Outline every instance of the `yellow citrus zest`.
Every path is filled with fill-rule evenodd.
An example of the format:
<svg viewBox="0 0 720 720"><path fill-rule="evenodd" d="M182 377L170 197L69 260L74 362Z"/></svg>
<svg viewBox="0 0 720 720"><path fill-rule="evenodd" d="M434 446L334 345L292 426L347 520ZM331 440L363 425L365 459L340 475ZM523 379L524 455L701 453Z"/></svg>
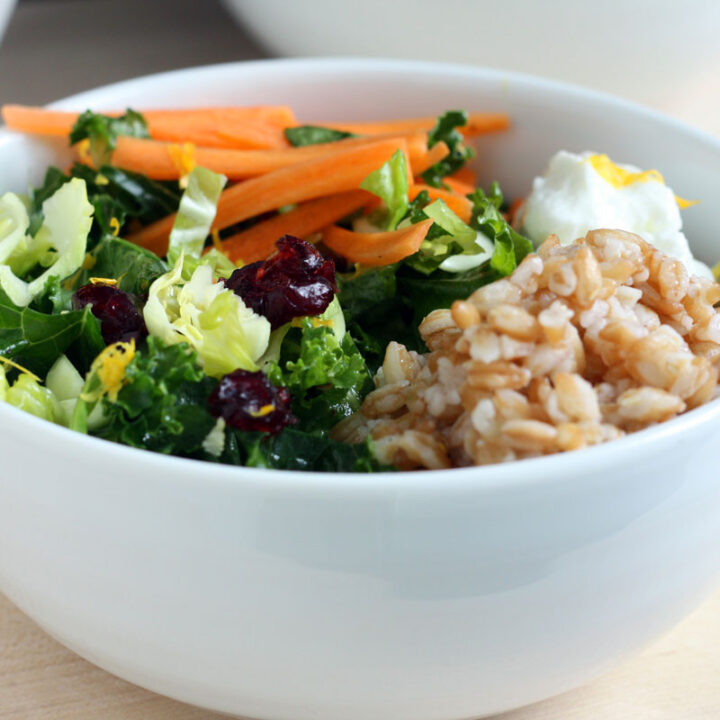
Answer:
<svg viewBox="0 0 720 720"><path fill-rule="evenodd" d="M40 384L42 382L40 378L36 375L24 367L10 359L0 355L0 361L4 364L14 368L18 370L22 373L27 375Z"/></svg>
<svg viewBox="0 0 720 720"><path fill-rule="evenodd" d="M116 286L118 282L117 279L112 278L94 277L89 278L91 285L101 285Z"/></svg>
<svg viewBox="0 0 720 720"><path fill-rule="evenodd" d="M120 221L115 217L111 217L109 224L113 234L113 236L117 237L119 233L120 229Z"/></svg>
<svg viewBox="0 0 720 720"><path fill-rule="evenodd" d="M185 189L188 184L190 174L196 166L195 155L195 144L188 142L181 145L175 144L169 145L167 149L169 155L172 162L179 172L179 184L181 188Z"/></svg>
<svg viewBox="0 0 720 720"><path fill-rule="evenodd" d="M135 343L132 339L130 342L118 342L108 346L96 357L91 366L91 372L95 371L102 386L103 394L107 394L111 401L115 403L119 391L127 381L125 373L127 367L134 357L135 351Z"/></svg>
<svg viewBox="0 0 720 720"><path fill-rule="evenodd" d="M275 406L272 404L267 404L263 406L258 410L254 411L255 410L250 410L249 414L254 418L260 418L268 415L275 410Z"/></svg>

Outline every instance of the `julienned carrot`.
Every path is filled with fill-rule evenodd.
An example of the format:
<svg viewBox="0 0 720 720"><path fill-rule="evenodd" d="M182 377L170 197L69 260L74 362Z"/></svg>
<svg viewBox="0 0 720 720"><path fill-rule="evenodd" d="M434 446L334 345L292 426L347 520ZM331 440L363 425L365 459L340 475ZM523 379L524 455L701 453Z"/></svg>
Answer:
<svg viewBox="0 0 720 720"><path fill-rule="evenodd" d="M380 122L342 123L317 123L327 127L352 133L369 135L396 132L407 132L421 130L430 131L435 124L437 117L423 117ZM508 114L502 113L494 113L477 112L468 114L468 124L460 129L464 134L469 136L508 129L510 123Z"/></svg>
<svg viewBox="0 0 720 720"><path fill-rule="evenodd" d="M429 148L422 158L417 159L413 164L414 172L419 175L447 156L449 152L449 148L445 143L441 141Z"/></svg>
<svg viewBox="0 0 720 720"><path fill-rule="evenodd" d="M181 149L179 145L119 135L112 157L112 164L118 167L142 173L155 180L168 180L177 179L187 171L186 163L177 163L179 148L187 155L187 161L225 175L233 181L260 175L323 155L332 154L344 149L377 142L372 138L352 138L331 143L273 150L246 150L197 147L183 143ZM448 150L442 142L427 151L427 134L415 133L406 138L409 159L413 168L425 166L434 156L444 157Z"/></svg>
<svg viewBox="0 0 720 720"><path fill-rule="evenodd" d="M304 238L339 220L362 207L371 196L365 190L352 190L347 192L307 201L289 212L276 215L222 241L222 251L234 262L250 263L267 258L274 249L276 240L287 233Z"/></svg>
<svg viewBox="0 0 720 720"><path fill-rule="evenodd" d="M382 266L397 262L413 254L418 251L433 221L429 219L419 223L397 230L385 232L371 233L358 233L347 230L334 225L327 228L323 231L323 241L331 250L353 262L357 262L369 266Z"/></svg>
<svg viewBox="0 0 720 720"><path fill-rule="evenodd" d="M465 165L454 172L449 178L460 181L470 186L474 189L477 185L477 174L466 165Z"/></svg>
<svg viewBox="0 0 720 720"><path fill-rule="evenodd" d="M54 135L68 135L78 117L78 113L65 111L53 110L37 107L14 105L3 105L1 110L3 120L9 129L33 134Z"/></svg>
<svg viewBox="0 0 720 720"><path fill-rule="evenodd" d="M399 149L407 155L407 142L402 138L355 146L271 172L235 185L224 191L220 197L213 229L222 229L249 218L283 206L358 188L363 179L390 159L395 151ZM168 237L175 219L174 214L143 228L128 239L161 255L166 251ZM408 162L409 177L411 178L411 166Z"/></svg>
<svg viewBox="0 0 720 720"><path fill-rule="evenodd" d="M475 187L453 177L444 177L442 182L449 187L452 192L463 196L472 193L475 189Z"/></svg>
<svg viewBox="0 0 720 720"><path fill-rule="evenodd" d="M282 106L264 106L245 108L196 108L188 110L149 110L142 113L147 121L149 135L155 139L182 142L193 142L200 145L216 147L271 148L288 147L284 134L284 128L296 123L294 116L289 108ZM2 109L3 119L10 129L36 134L55 135L68 135L78 116L76 112L50 110L42 108L14 105L5 105Z"/></svg>
<svg viewBox="0 0 720 720"><path fill-rule="evenodd" d="M156 115L145 113L149 134L153 139L172 142L188 142L207 147L249 149L272 149L289 147L289 143L285 137L283 128L252 117L233 117L219 112L209 113L194 113L179 117L169 114Z"/></svg>
<svg viewBox="0 0 720 720"><path fill-rule="evenodd" d="M415 184L410 187L408 194L410 200L414 200L420 192L427 191L431 202L440 199L444 201L453 212L465 223L469 223L472 215L472 204L466 197L457 194L453 192L421 184Z"/></svg>

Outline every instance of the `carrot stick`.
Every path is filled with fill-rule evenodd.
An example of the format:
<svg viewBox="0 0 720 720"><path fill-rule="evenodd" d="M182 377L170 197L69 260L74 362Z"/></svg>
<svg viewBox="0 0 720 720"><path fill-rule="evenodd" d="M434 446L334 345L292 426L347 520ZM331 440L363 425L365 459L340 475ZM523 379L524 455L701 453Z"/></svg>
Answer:
<svg viewBox="0 0 720 720"><path fill-rule="evenodd" d="M429 131L434 127L437 117L423 117L380 122L342 123L317 123L330 128L358 134L366 134L370 135L395 132L407 132L421 130ZM510 123L508 115L504 113L491 113L477 112L468 114L468 124L460 129L464 134L469 136L508 129Z"/></svg>
<svg viewBox="0 0 720 720"><path fill-rule="evenodd" d="M274 171L232 186L223 192L219 201L213 229L221 229L279 207L357 188L366 176L389 160L394 152L400 148L407 156L407 142L401 138L352 147ZM166 251L168 237L176 216L171 215L144 228L128 238L134 242L161 255Z"/></svg>
<svg viewBox="0 0 720 720"><path fill-rule="evenodd" d="M78 117L79 113L16 105L2 105L2 117L7 127L13 130L34 134L55 135L68 135Z"/></svg>
<svg viewBox="0 0 720 720"><path fill-rule="evenodd" d="M408 195L410 200L414 200L421 191L427 191L431 201L442 199L455 214L465 223L469 223L472 215L472 203L466 198L453 192L421 184L415 184L410 187Z"/></svg>
<svg viewBox="0 0 720 720"><path fill-rule="evenodd" d="M148 123L148 132L153 139L181 142L190 142L211 147L271 148L289 147L284 135L284 128L297 123L290 108L269 106L250 108L196 108L189 110L149 110L142 113ZM5 105L2 109L3 119L10 129L31 133L50 135L68 135L79 114L75 112L50 110L42 108L13 105ZM120 114L115 111L106 114Z"/></svg>
<svg viewBox="0 0 720 720"><path fill-rule="evenodd" d="M411 255L418 251L433 221L429 219L419 223L397 230L385 232L371 233L358 233L347 230L334 225L327 228L323 231L323 241L331 250L353 262L357 262L369 266L381 266L391 264Z"/></svg>
<svg viewBox="0 0 720 720"><path fill-rule="evenodd" d="M413 168L416 174L419 175L447 156L449 152L449 147L442 141L435 144L432 148L428 149L422 158L419 158L413 162Z"/></svg>
<svg viewBox="0 0 720 720"><path fill-rule="evenodd" d="M454 193L464 196L473 192L475 187L455 178L449 176L444 178L443 179L443 183L447 185Z"/></svg>
<svg viewBox="0 0 720 720"><path fill-rule="evenodd" d="M222 251L234 262L242 261L248 263L266 259L272 252L278 238L286 234L290 234L304 238L339 220L362 207L370 195L361 189L351 191L307 201L287 213L276 215L222 241Z"/></svg>
<svg viewBox="0 0 720 720"><path fill-rule="evenodd" d="M477 174L466 165L465 165L448 177L462 182L471 186L474 190L477 185Z"/></svg>
<svg viewBox="0 0 720 720"><path fill-rule="evenodd" d="M374 138L349 138L332 143L272 150L246 150L193 147L190 156L195 164L225 175L233 181L260 175L323 155L333 154L344 149L376 142ZM167 180L178 179L186 171L177 161L177 145L119 135L112 157L112 164L125 169L142 173L155 180ZM425 133L407 136L409 160L414 169L417 163L422 167L436 148L445 144L440 142L428 152ZM436 156L444 151L441 147Z"/></svg>

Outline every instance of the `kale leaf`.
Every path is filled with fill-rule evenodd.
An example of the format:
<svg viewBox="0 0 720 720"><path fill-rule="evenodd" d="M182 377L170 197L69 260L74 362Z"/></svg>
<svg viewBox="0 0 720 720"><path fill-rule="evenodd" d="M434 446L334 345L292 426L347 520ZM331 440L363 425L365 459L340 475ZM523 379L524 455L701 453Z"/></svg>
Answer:
<svg viewBox="0 0 720 720"><path fill-rule="evenodd" d="M116 147L117 136L123 135L141 138L150 138L144 116L128 108L124 115L115 117L107 116L87 110L79 116L70 133L70 143L74 144L88 138L90 144L90 152L95 165L99 166L109 162L112 154Z"/></svg>
<svg viewBox="0 0 720 720"><path fill-rule="evenodd" d="M17 363L43 378L57 358L68 350L75 341L82 339L82 347L79 352L92 354L97 346L97 338L100 332L99 321L92 314L89 307L82 310L66 312L58 315L42 313L28 307L22 308L15 306L4 292L0 289L0 355Z"/></svg>
<svg viewBox="0 0 720 720"><path fill-rule="evenodd" d="M423 179L428 185L435 187L443 187L443 177L453 173L462 167L470 159L475 155L471 147L463 146L464 137L456 128L466 126L468 119L466 111L447 111L437 119L436 123L428 135L428 147L430 148L440 141L445 142L450 152L446 157L421 174Z"/></svg>
<svg viewBox="0 0 720 720"><path fill-rule="evenodd" d="M292 428L285 428L282 432L274 436L258 433L243 433L239 431L228 431L225 451L220 461L225 463L255 467L289 470L328 472L369 472L388 471L394 468L379 464L372 451L372 444L368 441L357 444L347 444L336 441L319 433L305 432Z"/></svg>
<svg viewBox="0 0 720 720"><path fill-rule="evenodd" d="M167 346L151 335L145 349L138 350L125 371L127 382L119 392L114 403L105 398L104 409L109 421L98 433L101 437L128 445L167 454L196 457L203 457L202 443L217 422L208 409L208 398L217 381L205 375L199 365L196 354L184 343Z"/></svg>
<svg viewBox="0 0 720 720"><path fill-rule="evenodd" d="M284 134L291 145L296 147L333 142L355 136L353 133L318 126L308 125L285 128Z"/></svg>
<svg viewBox="0 0 720 720"><path fill-rule="evenodd" d="M514 230L505 219L500 211L503 203L503 196L498 184L494 182L487 195L480 187L467 197L473 202L473 211L470 225L494 242L495 248L489 264L496 274L495 279L509 275L522 260L525 256L533 251L532 242Z"/></svg>
<svg viewBox="0 0 720 720"><path fill-rule="evenodd" d="M273 384L288 388L293 398L293 412L306 430L328 430L340 420L358 410L363 397L373 386L368 367L350 335L346 332L340 343L331 328L323 325L314 326L311 318L303 318L300 322L300 327L291 329L283 342L280 361L269 366L267 373Z"/></svg>

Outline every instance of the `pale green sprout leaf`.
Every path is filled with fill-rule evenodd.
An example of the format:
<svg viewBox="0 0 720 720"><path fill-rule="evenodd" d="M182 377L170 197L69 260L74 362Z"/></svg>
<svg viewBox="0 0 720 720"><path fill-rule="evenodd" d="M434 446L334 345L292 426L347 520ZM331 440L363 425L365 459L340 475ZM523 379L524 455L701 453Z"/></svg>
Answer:
<svg viewBox="0 0 720 720"><path fill-rule="evenodd" d="M66 356L62 354L56 361L48 372L45 383L47 388L53 392L59 403L60 411L58 421L67 427L71 427L80 396L83 391L85 382L82 376ZM94 404L88 414L85 408L77 412L83 416L88 429L92 430L101 427L105 420L101 404Z"/></svg>
<svg viewBox="0 0 720 720"><path fill-rule="evenodd" d="M257 314L245 305L240 297L220 283L213 282L213 269L208 265L198 265L188 283L182 279L184 256L181 252L172 270L158 278L151 286L148 299L143 312L148 332L168 344L186 342L195 349L206 373L211 376L220 376L236 369L257 370L259 360L267 349L270 337L270 323L266 318Z"/></svg>
<svg viewBox="0 0 720 720"><path fill-rule="evenodd" d="M41 384L33 376L22 372L11 386L6 379L4 370L0 369L2 376L0 383L0 399L19 409L51 422L60 422L62 417L62 410L57 398L51 390Z"/></svg>
<svg viewBox="0 0 720 720"><path fill-rule="evenodd" d="M183 193L173 227L170 234L167 258L169 264L174 264L182 252L186 257L199 259L217 211L217 204L227 179L224 175L219 174L202 167L195 167L189 176L188 186Z"/></svg>
<svg viewBox="0 0 720 720"><path fill-rule="evenodd" d="M62 279L69 276L80 267L85 257L87 238L92 223L93 205L88 201L85 181L74 178L62 186L43 203L44 223L33 239L24 239L25 247L21 247L23 239L17 240L5 260L0 261L0 285L14 304L20 307L25 307L44 290L47 282L52 276ZM26 271L39 262L46 266L52 260L52 264L36 278L27 282L17 275L13 268ZM0 238L0 248L8 238ZM20 218L20 227L24 226L24 218ZM17 229L12 236L17 239ZM27 226L22 231L24 237Z"/></svg>
<svg viewBox="0 0 720 720"><path fill-rule="evenodd" d="M398 149L389 161L368 175L360 184L361 188L375 195L383 200L384 205L376 216L377 224L387 230L393 230L406 213L408 208L408 185L407 166L404 153Z"/></svg>
<svg viewBox="0 0 720 720"><path fill-rule="evenodd" d="M484 235L465 224L447 205L443 200L438 199L424 208L424 213L448 234L436 238L423 245L423 253L436 256L449 253L438 266L441 270L455 273L467 271L483 264L491 258L494 250L494 246L491 240Z"/></svg>

